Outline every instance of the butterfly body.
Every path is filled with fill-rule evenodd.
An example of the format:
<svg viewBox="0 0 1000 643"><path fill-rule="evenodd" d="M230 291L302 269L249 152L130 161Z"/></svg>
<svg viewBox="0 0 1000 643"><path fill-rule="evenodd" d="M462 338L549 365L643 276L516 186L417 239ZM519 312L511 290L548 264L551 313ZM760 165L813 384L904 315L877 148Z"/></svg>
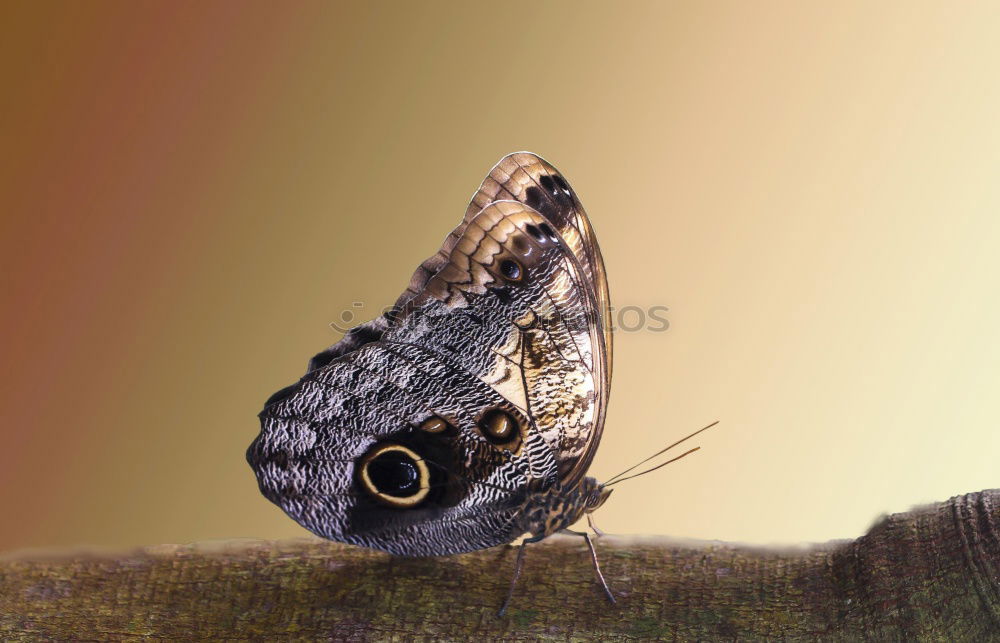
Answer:
<svg viewBox="0 0 1000 643"><path fill-rule="evenodd" d="M611 348L607 281L597 240L580 203L561 174L534 154L518 153L501 159L476 193L462 223L446 239L440 250L419 267L391 311L348 332L342 340L313 358L303 378L270 397L260 415L261 431L246 453L263 494L306 528L327 538L407 556L442 555L476 550L511 542L526 532L539 539L565 528L604 502L610 492L585 474L599 443L610 390Z"/></svg>
<svg viewBox="0 0 1000 643"><path fill-rule="evenodd" d="M585 477L574 487L566 488L558 484L543 491L532 494L522 507L522 527L524 532L540 539L569 528L587 513L591 513L605 502L612 491L605 488L593 477Z"/></svg>

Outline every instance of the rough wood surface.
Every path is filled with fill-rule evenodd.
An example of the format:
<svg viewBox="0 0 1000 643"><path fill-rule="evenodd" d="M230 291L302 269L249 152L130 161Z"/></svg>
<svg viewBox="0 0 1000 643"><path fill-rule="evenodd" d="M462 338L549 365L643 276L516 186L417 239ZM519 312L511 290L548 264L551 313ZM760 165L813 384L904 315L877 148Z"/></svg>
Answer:
<svg viewBox="0 0 1000 643"><path fill-rule="evenodd" d="M507 617L494 615L509 582L516 550L504 547L473 554L440 558L404 559L318 540L238 541L149 547L123 555L18 553L0 558L0 637L4 640L252 639L429 640L474 638L481 640L752 640L763 639L1000 641L1000 490L989 490L884 518L859 540L782 550L713 542L686 542L657 538L606 537L596 540L604 571L619 601L616 607L608 605L595 584L584 542L565 535L528 548L525 571Z"/></svg>

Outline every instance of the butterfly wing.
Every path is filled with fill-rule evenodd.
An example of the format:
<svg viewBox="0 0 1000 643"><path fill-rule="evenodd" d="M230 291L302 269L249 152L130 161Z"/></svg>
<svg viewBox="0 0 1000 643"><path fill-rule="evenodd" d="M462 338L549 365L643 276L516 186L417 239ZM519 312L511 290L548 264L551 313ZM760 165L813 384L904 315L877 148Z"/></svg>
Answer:
<svg viewBox="0 0 1000 643"><path fill-rule="evenodd" d="M603 336L603 347L598 347L596 377L598 381L599 417L589 429L587 444L582 454L572 450L565 453L560 471L564 486L572 487L584 476L594 457L602 435L612 376L613 350L612 326L609 288L602 254L594 230L580 201L566 179L555 167L540 157L530 152L516 152L506 156L494 166L472 198L462 223L447 237L438 253L428 259L416 270L407 289L396 302L396 309L400 308L423 289L428 280L440 270L471 220L484 208L496 201L511 200L523 203L541 214L562 239L577 260L595 299L600 331Z"/></svg>
<svg viewBox="0 0 1000 643"><path fill-rule="evenodd" d="M578 198L566 180L556 168L540 157L529 152L517 152L504 157L491 171L474 196L467 210L465 219L468 220L489 203L499 200L516 200L527 205L542 214L552 225L575 255L594 290L604 323L607 373L610 382L612 341L609 291L603 257L592 226Z"/></svg>
<svg viewBox="0 0 1000 643"><path fill-rule="evenodd" d="M472 198L462 223L447 237L438 253L424 262L415 272L407 289L396 302L398 308L419 292L430 278L447 262L449 253L461 236L469 222L484 208L494 201L511 200L526 204L541 214L563 239L576 257L594 291L604 327L605 342L606 388L609 388L612 364L612 327L610 315L610 297L603 257L592 226L580 201L566 180L556 168L540 157L530 152L516 152L506 156L494 166Z"/></svg>
<svg viewBox="0 0 1000 643"><path fill-rule="evenodd" d="M272 396L261 415L261 433L247 452L263 493L299 522L321 536L407 555L444 554L483 548L510 541L524 531L519 510L528 492L563 481L593 452L606 398L604 326L590 274L564 237L554 231L550 219L521 202L491 202L449 237L432 272L422 267L392 313L350 331L341 342L315 357L304 379Z"/></svg>

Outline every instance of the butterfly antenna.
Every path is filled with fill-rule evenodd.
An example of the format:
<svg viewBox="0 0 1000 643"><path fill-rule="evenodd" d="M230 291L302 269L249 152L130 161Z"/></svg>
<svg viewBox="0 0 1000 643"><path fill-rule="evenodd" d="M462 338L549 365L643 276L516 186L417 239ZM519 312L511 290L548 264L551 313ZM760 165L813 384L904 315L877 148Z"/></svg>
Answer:
<svg viewBox="0 0 1000 643"><path fill-rule="evenodd" d="M641 472L603 484L602 486L606 487L649 473L680 459L700 449L700 447L695 447L680 455L656 466Z"/></svg>
<svg viewBox="0 0 1000 643"><path fill-rule="evenodd" d="M649 461L655 458L676 446L718 424L718 420L669 445L663 449L625 470L614 476L603 484L603 486L608 486L619 480L623 475L627 474ZM695 449L676 458L642 473L648 473L648 472L677 460L697 449Z"/></svg>

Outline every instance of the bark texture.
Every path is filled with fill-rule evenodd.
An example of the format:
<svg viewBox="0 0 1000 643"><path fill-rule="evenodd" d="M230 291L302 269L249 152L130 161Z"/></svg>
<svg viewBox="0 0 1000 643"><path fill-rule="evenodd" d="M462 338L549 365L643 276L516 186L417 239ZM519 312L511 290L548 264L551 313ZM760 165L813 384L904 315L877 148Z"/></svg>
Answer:
<svg viewBox="0 0 1000 643"><path fill-rule="evenodd" d="M120 556L13 554L0 558L0 639L125 640L140 638L238 640L429 640L474 638L481 640L784 640L977 641L1000 640L1000 490L988 490L883 518L861 539L790 549L771 549L716 542L687 542L657 538L604 537L595 541L604 572L619 602L609 606L596 585L584 539L562 535L528 548L524 573L506 617L495 616L509 583L516 551L507 547L445 558L403 559L319 540L245 541L149 547Z"/></svg>

